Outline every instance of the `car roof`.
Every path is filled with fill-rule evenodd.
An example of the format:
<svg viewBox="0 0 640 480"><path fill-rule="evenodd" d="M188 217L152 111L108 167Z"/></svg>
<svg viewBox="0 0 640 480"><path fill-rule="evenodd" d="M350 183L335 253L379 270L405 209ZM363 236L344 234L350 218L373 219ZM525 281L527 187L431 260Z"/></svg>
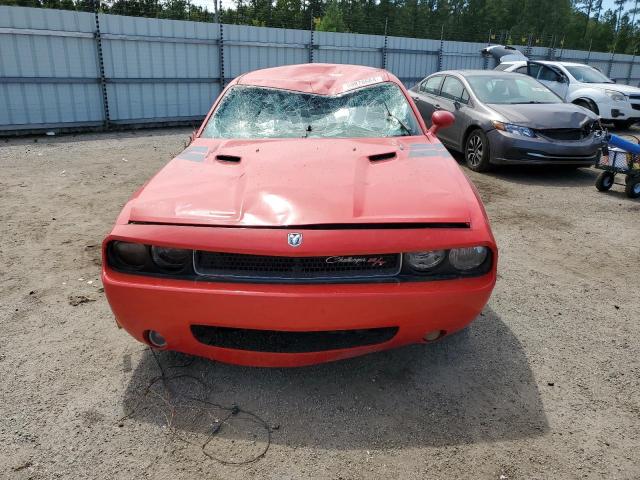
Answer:
<svg viewBox="0 0 640 480"><path fill-rule="evenodd" d="M465 69L461 70L451 70L438 72L436 73L440 75L455 74L460 75L464 77L468 77L472 76L477 77L483 76L495 78L506 77L512 77L515 75L521 75L521 74L512 72L508 72L496 70L482 70Z"/></svg>
<svg viewBox="0 0 640 480"><path fill-rule="evenodd" d="M336 95L346 91L378 83L389 81L400 84L398 79L385 70L378 68L354 65L313 63L309 64L289 65L252 71L241 76L236 80L236 84L293 90L305 93L324 95Z"/></svg>
<svg viewBox="0 0 640 480"><path fill-rule="evenodd" d="M590 66L582 63L570 62L558 61L536 60L530 60L536 63L552 65L575 66ZM523 60L518 61L512 61L500 62L506 64L526 64L527 62Z"/></svg>

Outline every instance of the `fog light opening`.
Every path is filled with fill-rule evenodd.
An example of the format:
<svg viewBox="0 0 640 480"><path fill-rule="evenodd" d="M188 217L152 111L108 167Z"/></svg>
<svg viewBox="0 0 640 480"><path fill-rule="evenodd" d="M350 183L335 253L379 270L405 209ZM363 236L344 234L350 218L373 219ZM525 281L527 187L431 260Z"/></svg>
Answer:
<svg viewBox="0 0 640 480"><path fill-rule="evenodd" d="M148 341L151 346L157 348L164 348L168 345L165 339L159 332L153 330L149 330L146 335Z"/></svg>
<svg viewBox="0 0 640 480"><path fill-rule="evenodd" d="M437 340L442 337L445 333L445 331L443 330L435 330L425 334L424 339L427 342L432 342Z"/></svg>

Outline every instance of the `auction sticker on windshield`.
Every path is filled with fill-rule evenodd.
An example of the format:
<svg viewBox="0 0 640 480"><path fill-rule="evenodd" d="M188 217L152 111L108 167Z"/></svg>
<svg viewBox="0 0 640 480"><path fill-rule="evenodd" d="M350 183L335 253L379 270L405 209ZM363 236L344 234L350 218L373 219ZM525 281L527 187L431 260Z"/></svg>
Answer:
<svg viewBox="0 0 640 480"><path fill-rule="evenodd" d="M377 83L379 83L383 81L382 77L378 76L374 76L376 77L371 77L351 82L345 83L343 86L343 91L346 91L365 86L371 85Z"/></svg>

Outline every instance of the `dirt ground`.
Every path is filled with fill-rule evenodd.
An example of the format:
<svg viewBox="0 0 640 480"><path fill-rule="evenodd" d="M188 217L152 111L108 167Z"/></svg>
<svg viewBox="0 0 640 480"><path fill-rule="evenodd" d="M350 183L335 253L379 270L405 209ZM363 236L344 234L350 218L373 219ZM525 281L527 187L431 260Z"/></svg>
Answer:
<svg viewBox="0 0 640 480"><path fill-rule="evenodd" d="M605 194L594 189L596 170L558 171L512 169L486 175L466 171L482 194L500 249L499 279L489 305L467 332L428 346L419 346L303 369L253 369L214 363L170 353L159 353L160 364L173 379L165 386L156 380L160 372L153 354L116 327L101 288L99 245L129 195L185 145L188 128L137 132L0 140L0 478L35 479L69 478L346 479L428 478L449 479L639 479L640 471L640 201L627 199L620 186ZM238 413L193 399L194 395L221 405L241 408Z"/></svg>

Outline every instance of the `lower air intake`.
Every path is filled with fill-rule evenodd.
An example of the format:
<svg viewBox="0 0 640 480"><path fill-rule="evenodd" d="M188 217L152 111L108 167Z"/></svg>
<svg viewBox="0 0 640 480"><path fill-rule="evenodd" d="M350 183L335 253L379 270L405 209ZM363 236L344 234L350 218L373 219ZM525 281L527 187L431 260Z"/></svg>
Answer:
<svg viewBox="0 0 640 480"><path fill-rule="evenodd" d="M374 328L370 329L298 332L246 329L193 325L191 330L195 338L200 342L209 346L250 351L276 353L307 353L359 347L379 344L391 340L398 331L397 327Z"/></svg>

